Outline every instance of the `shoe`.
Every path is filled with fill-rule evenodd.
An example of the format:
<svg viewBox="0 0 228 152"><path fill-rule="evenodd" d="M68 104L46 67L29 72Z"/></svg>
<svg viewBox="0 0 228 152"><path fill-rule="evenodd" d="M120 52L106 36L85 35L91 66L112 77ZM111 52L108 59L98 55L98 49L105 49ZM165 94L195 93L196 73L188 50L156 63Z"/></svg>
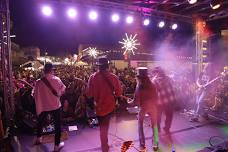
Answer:
<svg viewBox="0 0 228 152"><path fill-rule="evenodd" d="M33 145L38 145L42 144L42 137L36 137L33 143Z"/></svg>
<svg viewBox="0 0 228 152"><path fill-rule="evenodd" d="M141 147L140 145L140 150L138 151L142 152L146 152L147 151L146 147L142 145Z"/></svg>
<svg viewBox="0 0 228 152"><path fill-rule="evenodd" d="M54 152L59 152L64 146L64 142L59 142L61 143L57 146L56 144L54 147Z"/></svg>
<svg viewBox="0 0 228 152"><path fill-rule="evenodd" d="M195 118L191 118L190 121L191 122L199 122L199 121L198 117L193 117Z"/></svg>
<svg viewBox="0 0 228 152"><path fill-rule="evenodd" d="M153 151L156 152L160 149L159 148L158 145L154 145L153 147Z"/></svg>

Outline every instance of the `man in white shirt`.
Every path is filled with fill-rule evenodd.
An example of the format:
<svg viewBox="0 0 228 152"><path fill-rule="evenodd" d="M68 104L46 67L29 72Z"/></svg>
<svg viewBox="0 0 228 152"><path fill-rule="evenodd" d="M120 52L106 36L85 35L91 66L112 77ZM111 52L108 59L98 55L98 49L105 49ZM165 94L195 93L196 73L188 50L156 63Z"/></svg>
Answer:
<svg viewBox="0 0 228 152"><path fill-rule="evenodd" d="M37 137L35 144L41 144L41 142L42 138L41 138L43 123L47 115L47 114L51 114L53 116L55 129L55 142L54 151L59 151L64 145L63 141L60 143L61 130L60 111L61 104L60 100L60 96L65 92L65 86L62 82L58 77L54 76L53 67L54 66L50 63L46 63L44 67L44 74L45 74L43 78L37 80L34 90L34 95L36 106L36 111L38 116Z"/></svg>

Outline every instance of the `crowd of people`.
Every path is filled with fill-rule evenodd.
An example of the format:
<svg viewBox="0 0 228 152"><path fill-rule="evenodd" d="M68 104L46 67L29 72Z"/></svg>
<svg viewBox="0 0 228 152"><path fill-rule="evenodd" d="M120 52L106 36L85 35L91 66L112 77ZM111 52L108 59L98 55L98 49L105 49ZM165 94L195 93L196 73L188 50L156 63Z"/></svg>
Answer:
<svg viewBox="0 0 228 152"><path fill-rule="evenodd" d="M92 69L88 67L80 67L65 65L55 66L55 75L59 77L62 81L66 87L65 94L61 97L61 101L63 106L63 116L68 117L66 116L71 116L75 113L75 117L80 119L86 116L86 101L87 99L85 95L85 88L88 81L89 77L96 69ZM17 69L14 73L15 94L16 100L17 105L23 109L32 113L35 114L34 100L32 96L32 90L35 85L36 80L42 76L42 71L35 71L31 70ZM176 75L172 76L172 81L176 94L177 98L179 102L179 107L184 108L189 108L185 105L188 105L189 101L193 100L192 95L194 92L194 86L192 81L187 78L192 76L186 74L184 75ZM127 96L132 97L134 93L136 85L136 70L133 68L118 69L114 68L109 69L116 75L117 75L121 83L123 90L123 95Z"/></svg>
<svg viewBox="0 0 228 152"><path fill-rule="evenodd" d="M93 104L91 104L90 99L86 93L86 89L91 78L91 75L97 71L97 68L84 67L80 67L65 65L58 65L53 68L55 76L57 76L62 82L64 86L66 86L65 90L60 99L61 103L60 113L61 117L62 123L66 124L72 122L77 121L88 124L90 118L96 118L97 114ZM16 108L18 113L26 112L35 116L30 118L37 118L36 123L42 122L43 118L40 119L36 117L37 111L34 99L34 89L37 79L44 77L43 71L35 71L31 70L17 69L14 73L15 98ZM189 74L182 74L180 75L169 75L170 84L173 88L173 94L175 94L175 100L177 100L176 104L183 109L186 108L187 103L193 98L192 94L194 91L193 82L187 78L192 76ZM124 96L133 97L137 88L137 81L139 81L137 78L137 70L133 68L117 69L114 67L110 67L109 71L116 75L120 83L122 90L122 95ZM159 108L160 112L164 111L168 118L166 122L167 124L165 130L168 132L171 125L172 117L172 111L165 109ZM160 126L156 126L154 132L155 136L158 130L160 130ZM142 145L142 147L144 142L142 132L140 133ZM154 78L154 73L147 73L152 76L149 78ZM18 114L17 117L26 116L22 114ZM158 142L156 136L153 138ZM120 99L125 101L126 104L126 99ZM160 121L159 119L155 121Z"/></svg>

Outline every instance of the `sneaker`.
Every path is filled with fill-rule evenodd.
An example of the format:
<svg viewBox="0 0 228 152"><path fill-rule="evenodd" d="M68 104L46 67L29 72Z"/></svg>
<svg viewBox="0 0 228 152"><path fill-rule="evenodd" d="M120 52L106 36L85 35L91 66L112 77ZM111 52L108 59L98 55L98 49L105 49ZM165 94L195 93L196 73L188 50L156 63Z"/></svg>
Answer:
<svg viewBox="0 0 228 152"><path fill-rule="evenodd" d="M38 145L42 144L42 137L36 137L33 143L33 145Z"/></svg>
<svg viewBox="0 0 228 152"><path fill-rule="evenodd" d="M156 152L160 149L159 148L158 145L154 145L153 147L153 151Z"/></svg>
<svg viewBox="0 0 228 152"><path fill-rule="evenodd" d="M57 146L56 144L54 147L54 152L59 152L64 146L64 142L59 142L61 143Z"/></svg>

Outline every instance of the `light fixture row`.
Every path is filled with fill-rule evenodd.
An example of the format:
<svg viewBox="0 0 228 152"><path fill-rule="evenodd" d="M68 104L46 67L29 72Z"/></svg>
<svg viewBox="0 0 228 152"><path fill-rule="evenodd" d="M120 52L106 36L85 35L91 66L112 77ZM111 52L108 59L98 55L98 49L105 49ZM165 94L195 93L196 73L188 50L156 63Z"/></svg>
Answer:
<svg viewBox="0 0 228 152"><path fill-rule="evenodd" d="M44 6L42 6L41 10L44 16L51 17L53 14L53 10L50 6L46 5ZM68 8L66 12L66 15L71 19L76 19L78 14L76 9L74 8ZM94 10L90 10L88 14L88 18L92 21L94 21L98 19L98 13ZM120 17L118 13L113 13L111 16L111 18L112 22L117 23L120 19ZM134 21L134 17L130 15L125 18L125 22L128 24L132 24ZM144 26L148 26L150 23L150 19L148 18L144 18L143 23ZM161 21L158 23L158 27L161 28L165 27L166 23L163 21ZM170 27L171 29L176 30L178 26L177 23L173 23Z"/></svg>

